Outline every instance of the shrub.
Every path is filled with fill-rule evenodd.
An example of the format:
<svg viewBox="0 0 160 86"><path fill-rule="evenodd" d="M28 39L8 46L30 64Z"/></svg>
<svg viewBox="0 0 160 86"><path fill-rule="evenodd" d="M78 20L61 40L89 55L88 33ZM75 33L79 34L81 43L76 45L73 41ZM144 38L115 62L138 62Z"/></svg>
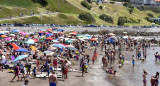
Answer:
<svg viewBox="0 0 160 86"><path fill-rule="evenodd" d="M102 6L98 6L100 7L98 8L102 10L104 8Z"/></svg>
<svg viewBox="0 0 160 86"><path fill-rule="evenodd" d="M137 6L137 8L141 11L147 11L148 10L156 13L160 13L160 8L158 7L145 6Z"/></svg>
<svg viewBox="0 0 160 86"><path fill-rule="evenodd" d="M82 6L90 10L91 10L92 7L87 3L88 2L83 1L81 3Z"/></svg>
<svg viewBox="0 0 160 86"><path fill-rule="evenodd" d="M113 18L105 14L103 14L99 16L100 19L109 23L113 23Z"/></svg>
<svg viewBox="0 0 160 86"><path fill-rule="evenodd" d="M130 8L129 11L130 14L132 14L134 10L134 8Z"/></svg>
<svg viewBox="0 0 160 86"><path fill-rule="evenodd" d="M147 14L148 16L153 18L154 16L150 13Z"/></svg>
<svg viewBox="0 0 160 86"><path fill-rule="evenodd" d="M95 20L90 13L83 13L79 14L79 19L83 20L87 22L95 22Z"/></svg>
<svg viewBox="0 0 160 86"><path fill-rule="evenodd" d="M129 8L134 8L134 6L127 2L126 2L122 5Z"/></svg>
<svg viewBox="0 0 160 86"><path fill-rule="evenodd" d="M123 26L125 22L126 24L127 22L127 17L119 17L118 20L118 24L119 26Z"/></svg>
<svg viewBox="0 0 160 86"><path fill-rule="evenodd" d="M92 0L88 0L86 1L92 4Z"/></svg>
<svg viewBox="0 0 160 86"><path fill-rule="evenodd" d="M44 7L48 5L48 4L46 0L31 0L35 3L38 3L42 6Z"/></svg>

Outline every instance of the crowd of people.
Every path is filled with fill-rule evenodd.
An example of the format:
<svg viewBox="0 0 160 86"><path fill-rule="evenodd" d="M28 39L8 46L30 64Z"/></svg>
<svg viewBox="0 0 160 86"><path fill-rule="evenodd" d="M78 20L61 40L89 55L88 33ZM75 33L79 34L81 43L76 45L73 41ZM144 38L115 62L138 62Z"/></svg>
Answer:
<svg viewBox="0 0 160 86"><path fill-rule="evenodd" d="M1 59L0 67L0 71L4 72L3 71L4 68L8 69L12 72L14 72L14 76L11 82L13 82L16 77L18 77L18 81L25 81L24 86L28 84L29 80L27 80L31 77L35 78L42 74L42 73L46 72L46 75L42 77L48 77L50 86L54 86L58 83L56 71L61 71L62 77L64 80L68 79L68 72L75 70L71 67L72 61L71 63L71 59L76 59L74 60L79 61L80 70L82 73L82 77L84 77L85 73L88 73L90 65L94 65L97 60L99 57L99 52L103 53L102 61L104 70L105 70L108 75L109 73L109 77L112 78L112 76L116 76L117 71L114 65L118 62L118 67L120 68L124 66L125 62L126 54L122 52L124 51L128 52L132 52L132 54L131 61L133 65L133 69L136 65L136 61L141 61L143 64L147 58L147 48L150 48L151 43L150 41L142 40L140 41L130 38L131 37L125 38L118 36L113 35L115 34L107 34L95 36L83 34L79 34L75 31L71 31L69 34L65 34L63 30L59 29L47 29L49 30L32 33L28 33L22 32L17 30L7 31L1 34L0 51L0 61ZM154 86L158 86L159 72L157 72L156 75L151 78L151 85ZM146 77L148 73L144 70L143 71L143 80L144 86L146 86L147 81ZM86 53L85 48L90 49L94 49L91 53L93 54ZM155 61L157 61L160 56L157 51L155 54ZM100 48L100 51L98 51L98 48ZM89 60L92 59L91 61Z"/></svg>

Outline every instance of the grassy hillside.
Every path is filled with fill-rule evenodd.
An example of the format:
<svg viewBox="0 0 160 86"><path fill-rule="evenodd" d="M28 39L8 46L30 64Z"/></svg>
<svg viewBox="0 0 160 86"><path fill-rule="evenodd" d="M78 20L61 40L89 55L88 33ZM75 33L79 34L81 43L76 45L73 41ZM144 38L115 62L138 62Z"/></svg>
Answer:
<svg viewBox="0 0 160 86"><path fill-rule="evenodd" d="M93 9L89 10L85 8L80 4L82 0L45 0L49 3L48 4L46 7L42 7L40 4L34 3L33 4L32 0L0 0L0 18L6 18L12 15L12 17L17 16L19 16L21 12L22 13L25 15L30 15L30 12L41 13L45 13L49 10L54 11L60 11L63 16L55 15L49 16L51 15L45 16L43 16L44 23L66 24L77 24L79 20L80 21L83 23L81 24L85 24L85 22L81 20L79 19L78 18L78 14L86 12L91 13L91 15L95 18L96 22L92 24L103 25L117 25L118 17L127 17L127 19L136 20L134 21L140 20L140 23L125 23L125 26L136 26L151 25L151 23L144 19L149 16L146 15L149 13L150 13L154 15L154 17L158 17L160 14L157 14L150 11L141 11L136 8L135 7L132 14L129 13L129 8L122 6L107 3L103 4L101 4L91 3L93 4L87 3L93 7L91 8ZM36 16L38 17L34 17L18 19L8 21L4 21L0 22L1 23L41 23L41 19L40 16ZM98 18L101 14L105 14L113 18L114 20L114 24L108 23ZM101 6L102 6L102 10L98 7ZM116 14L115 12L116 10ZM65 16L67 17L64 17Z"/></svg>

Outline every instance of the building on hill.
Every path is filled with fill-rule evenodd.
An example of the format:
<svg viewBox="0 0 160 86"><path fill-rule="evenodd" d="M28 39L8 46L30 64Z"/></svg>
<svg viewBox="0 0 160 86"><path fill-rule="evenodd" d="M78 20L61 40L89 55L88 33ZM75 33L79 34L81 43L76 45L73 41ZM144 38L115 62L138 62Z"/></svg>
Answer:
<svg viewBox="0 0 160 86"><path fill-rule="evenodd" d="M141 5L139 4L148 5L159 5L160 4L160 0L130 0L130 3L134 4L138 4Z"/></svg>

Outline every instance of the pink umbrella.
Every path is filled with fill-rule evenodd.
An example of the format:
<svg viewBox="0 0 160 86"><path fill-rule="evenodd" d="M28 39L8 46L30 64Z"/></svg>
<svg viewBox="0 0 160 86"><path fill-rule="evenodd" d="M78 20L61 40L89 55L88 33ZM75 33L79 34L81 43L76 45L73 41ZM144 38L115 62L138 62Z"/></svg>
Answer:
<svg viewBox="0 0 160 86"><path fill-rule="evenodd" d="M49 32L45 32L45 34L49 34Z"/></svg>
<svg viewBox="0 0 160 86"><path fill-rule="evenodd" d="M7 37L9 38L5 38L5 40L11 40L11 37Z"/></svg>
<svg viewBox="0 0 160 86"><path fill-rule="evenodd" d="M50 51L57 49L56 47L52 47L52 46L47 49Z"/></svg>
<svg viewBox="0 0 160 86"><path fill-rule="evenodd" d="M65 47L74 47L71 45L65 45Z"/></svg>

